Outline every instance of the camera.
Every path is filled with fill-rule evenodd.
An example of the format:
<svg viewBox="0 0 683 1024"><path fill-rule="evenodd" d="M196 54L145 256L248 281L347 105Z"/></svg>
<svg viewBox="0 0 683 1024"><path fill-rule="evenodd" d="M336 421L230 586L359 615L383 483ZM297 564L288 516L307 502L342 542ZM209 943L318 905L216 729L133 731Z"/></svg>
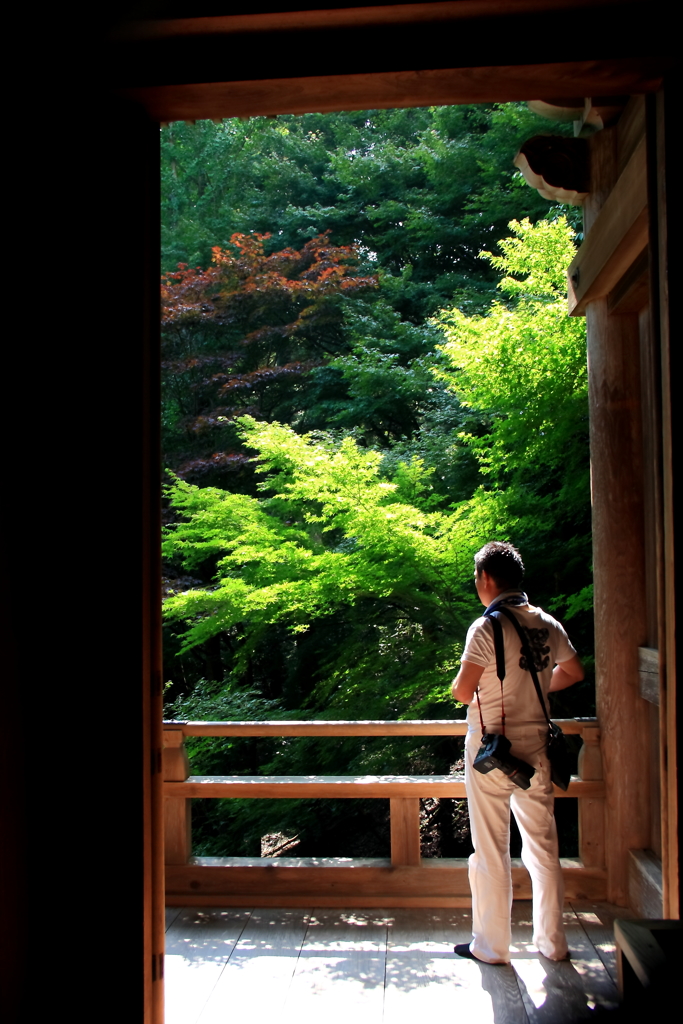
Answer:
<svg viewBox="0 0 683 1024"><path fill-rule="evenodd" d="M516 785L520 788L526 790L530 788L530 781L535 772L534 767L510 754L511 744L505 736L497 734L485 734L480 748L473 762L473 767L482 774L486 774L495 769L499 769Z"/></svg>

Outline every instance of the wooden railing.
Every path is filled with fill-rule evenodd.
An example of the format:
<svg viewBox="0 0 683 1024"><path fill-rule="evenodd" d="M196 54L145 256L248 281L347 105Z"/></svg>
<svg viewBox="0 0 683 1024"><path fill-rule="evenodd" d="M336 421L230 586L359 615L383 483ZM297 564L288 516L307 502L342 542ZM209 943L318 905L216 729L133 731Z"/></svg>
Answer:
<svg viewBox="0 0 683 1024"><path fill-rule="evenodd" d="M470 905L466 858L421 859L419 825L420 797L466 798L465 778L451 775L317 776L191 776L184 742L186 736L298 737L465 736L467 729L465 721L439 721L164 722L164 764L166 879L167 902L171 905L346 906L395 906L450 907ZM388 798L390 803L391 858L299 858L191 857L191 798ZM566 793L556 788L556 797L578 799L579 858L562 860L567 898L606 898L606 879L604 859L604 793L598 722L594 719L569 719L558 721L566 734L579 734L583 741L579 754L578 771ZM513 861L513 886L516 899L531 897L530 878L520 860Z"/></svg>

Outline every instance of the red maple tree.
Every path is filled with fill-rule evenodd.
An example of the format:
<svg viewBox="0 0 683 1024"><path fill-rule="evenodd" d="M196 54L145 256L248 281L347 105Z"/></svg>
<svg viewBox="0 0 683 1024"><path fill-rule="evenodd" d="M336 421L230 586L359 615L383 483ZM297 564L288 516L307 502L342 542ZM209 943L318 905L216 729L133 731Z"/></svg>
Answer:
<svg viewBox="0 0 683 1024"><path fill-rule="evenodd" d="M184 458L181 444L175 444L181 459L172 459L180 475L199 474L218 469L235 470L248 459L240 452L196 452L197 442L202 434L207 442L220 426L247 412L259 418L269 418L284 392L343 349L343 298L377 287L377 277L358 274L359 257L355 246L332 246L327 232L309 240L299 251L291 248L265 253L270 234L232 234L229 247L213 246L211 266L207 269L180 264L176 270L162 275L161 286L164 404L171 432L186 437Z"/></svg>

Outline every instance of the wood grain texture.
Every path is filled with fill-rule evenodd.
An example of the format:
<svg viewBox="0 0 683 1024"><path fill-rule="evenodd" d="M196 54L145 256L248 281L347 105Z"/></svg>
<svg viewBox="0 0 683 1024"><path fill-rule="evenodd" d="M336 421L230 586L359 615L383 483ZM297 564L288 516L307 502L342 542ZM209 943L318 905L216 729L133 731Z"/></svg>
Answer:
<svg viewBox="0 0 683 1024"><path fill-rule="evenodd" d="M186 864L191 854L192 849L191 830L191 803L187 798L164 794L164 859L166 864ZM182 731L178 729L172 731L164 729L164 748L162 754L163 777L165 781L184 781L189 776L189 762Z"/></svg>
<svg viewBox="0 0 683 1024"><path fill-rule="evenodd" d="M571 957L571 961L553 962L540 955L532 941L531 928L531 903L519 902L512 906L512 964L517 974L529 1021L538 1024L566 1019L577 1021L591 1018L596 1008L613 1009L617 1003L616 986L607 972L595 948L582 928L572 908L567 906L564 915L564 924Z"/></svg>
<svg viewBox="0 0 683 1024"><path fill-rule="evenodd" d="M578 9L595 6L595 0L455 0L450 2L435 2L377 6L296 11L285 11L205 17L142 20L132 21L116 26L110 35L113 41L131 41L154 40L202 35L231 35L236 34L342 28L349 27L391 26L409 24L436 23L445 28L445 23L477 18L513 15L540 14L549 11L565 11L574 13ZM624 0L601 0L602 6L619 6Z"/></svg>
<svg viewBox="0 0 683 1024"><path fill-rule="evenodd" d="M652 143L650 130L648 183L652 257L648 261L648 303L639 312L641 399L642 403L645 570L645 590L647 629L646 636L647 649L658 650L664 639L664 632L660 624L665 606L663 585L665 574L663 561L662 476L661 452L662 448L661 390L659 364L659 339L653 314L657 310L656 295L657 262L655 255L657 232L655 176L652 171ZM651 756L649 801L651 812L649 845L658 857L662 857L662 763L664 759L661 740L660 703L660 656L658 652L656 665L643 664L643 655L639 653L640 688L642 697L649 699L650 743ZM642 675L645 668L649 676ZM656 678L649 675L653 670Z"/></svg>
<svg viewBox="0 0 683 1024"><path fill-rule="evenodd" d="M662 983L668 981L671 985L671 997L674 998L674 986L671 982L671 971L675 969L679 958L673 952L668 956L664 949L657 940L657 933L666 932L680 932L683 926L679 920L646 919L630 920L616 919L615 924L615 938L617 946L617 964L619 972L619 986L624 1000L639 995L636 984L633 989L626 984L627 978L632 978L644 988L649 990L649 1001L655 1011L672 1008L673 1004L664 1006L658 996L658 990ZM622 957L627 959L631 970L627 972L623 970ZM679 938L678 946L680 951L681 943Z"/></svg>
<svg viewBox="0 0 683 1024"><path fill-rule="evenodd" d="M181 910L166 935L165 979L166 1001L165 1024L194 1024L200 1015L250 917L250 911L242 910L192 907Z"/></svg>
<svg viewBox="0 0 683 1024"><path fill-rule="evenodd" d="M429 735L466 736L468 724L463 720L347 721L340 720L324 721L279 721L189 722L177 723L184 736L250 736L254 737L279 736L368 736Z"/></svg>
<svg viewBox="0 0 683 1024"><path fill-rule="evenodd" d="M638 647L638 655L639 689L641 697L654 705L659 705L659 650L647 647Z"/></svg>
<svg viewBox="0 0 683 1024"><path fill-rule="evenodd" d="M325 908L253 910L244 912L249 918L226 963L224 949L216 947L218 979L207 1000L204 992L193 1006L187 996L170 1001L172 1013L177 1001L188 1007L188 1016L172 1015L172 1024L224 1024L238 1015L260 1024L275 1020L283 1024L348 1024L349 1018L361 1024L403 1024L408 1020L442 1019L489 1024L574 1024L614 1005L615 986L597 950L608 931L601 922L610 919L611 908L599 903L582 904L593 923L584 924L572 906L565 915L573 957L572 963L554 964L541 958L532 946L531 901L519 901L513 907L514 942L510 967L491 967L454 956L453 945L471 938L471 913L466 909L381 908L361 910L340 905L338 909ZM177 933L192 944L194 961L187 960L186 982L197 989L204 968L212 969L212 933L206 925L195 927L202 908L195 906L188 911L190 927ZM205 911L207 918L221 912L215 908ZM197 977L192 977L191 966L197 966Z"/></svg>
<svg viewBox="0 0 683 1024"><path fill-rule="evenodd" d="M181 742L168 746L164 746L162 754L162 765L164 781L183 781L189 777L189 761L186 749L182 741L183 737L180 732Z"/></svg>
<svg viewBox="0 0 683 1024"><path fill-rule="evenodd" d="M609 293L607 297L608 310L610 314L620 313L639 313L647 306L650 296L650 281L649 250L645 248Z"/></svg>
<svg viewBox="0 0 683 1024"><path fill-rule="evenodd" d="M454 776L311 776L191 776L184 782L164 782L165 796L176 798L228 798L311 799L368 799L436 797L464 798L467 794L464 780ZM583 780L573 775L567 792L554 787L556 798L604 797L605 787L601 781Z"/></svg>
<svg viewBox="0 0 683 1024"><path fill-rule="evenodd" d="M192 850L191 827L191 802L184 798L166 797L164 803L164 855L166 864L186 864L190 858Z"/></svg>
<svg viewBox="0 0 683 1024"><path fill-rule="evenodd" d="M471 896L409 897L395 896L388 899L381 895L362 896L359 900L353 895L316 896L316 908L345 908L352 904L355 909L389 908L420 909L466 909L471 907ZM191 895L174 893L167 895L167 906L173 906L268 908L282 907L295 908L310 908L310 898L306 896L289 896L281 900L270 895L259 894L246 896L240 893L220 893L204 894L195 892Z"/></svg>
<svg viewBox="0 0 683 1024"><path fill-rule="evenodd" d="M310 905L308 910L274 908L266 910L254 909L207 1001L199 1018L200 1024L222 1024L237 1017L244 1017L255 1022L280 1021L308 926Z"/></svg>
<svg viewBox="0 0 683 1024"><path fill-rule="evenodd" d="M604 902L580 900L573 899L570 905L576 916L577 920L595 949L607 972L616 986L617 980L617 971L616 948L614 933L614 922L616 918L630 917L631 913L624 908Z"/></svg>
<svg viewBox="0 0 683 1024"><path fill-rule="evenodd" d="M167 904L172 905L180 898L236 900L235 906L262 905L279 906L340 905L339 900L355 906L468 906L470 901L467 859L423 860L420 866L393 867L388 859L349 859L344 863L313 858L280 858L255 864L254 859L230 858L193 858L189 865L167 865ZM605 897L606 873L598 869L586 868L577 860L561 859L567 899L601 899ZM513 895L515 899L528 899L531 895L531 882L521 860L512 860Z"/></svg>
<svg viewBox="0 0 683 1024"><path fill-rule="evenodd" d="M638 917L647 918L661 918L663 914L662 885L662 868L661 859L655 856L651 850L629 850L629 907Z"/></svg>
<svg viewBox="0 0 683 1024"><path fill-rule="evenodd" d="M175 723L173 728L181 730L184 736L361 736L435 735L466 736L468 723L464 720L345 721L341 720L323 721L256 721L204 722L192 721ZM582 734L585 729L593 728L597 723L597 718L575 718L571 719L554 719L566 734Z"/></svg>
<svg viewBox="0 0 683 1024"><path fill-rule="evenodd" d="M556 92L572 94L620 94L653 92L661 86L662 61L628 58L620 60L455 68L415 71L401 71L256 80L145 86L120 89L121 96L141 106L152 120L166 123L170 121L316 112L524 100Z"/></svg>
<svg viewBox="0 0 683 1024"><path fill-rule="evenodd" d="M677 346L671 339L677 336L680 313L674 298L676 286L670 279L678 247L678 225L676 219L677 120L672 99L662 91L656 96L651 114L650 129L653 136L653 204L656 208L653 225L656 236L656 268L653 289L659 324L659 370L661 382L661 546L661 609L658 647L661 653L660 700L660 747L661 815L664 911L667 916L679 917L681 913L678 773L680 725L679 720L677 674L680 645L680 628L677 624L680 601L676 599L677 547L675 541L675 495L674 466L680 463L679 452L681 430L675 428L679 416Z"/></svg>
<svg viewBox="0 0 683 1024"><path fill-rule="evenodd" d="M586 798L578 800L579 855L585 867L605 868L605 833L604 798ZM583 741L578 760L578 774L584 780L603 780L602 756L599 743L600 731L597 727L583 731Z"/></svg>
<svg viewBox="0 0 683 1024"><path fill-rule="evenodd" d="M568 270L569 313L573 315L584 314L589 303L608 294L616 285L648 244L648 228L646 162L646 145L643 137L630 158L627 165L611 190Z"/></svg>
<svg viewBox="0 0 683 1024"><path fill-rule="evenodd" d="M346 1024L350 1020L362 1024L374 1024L382 1019L388 921L385 915L355 909L346 913L316 908L310 915L305 938L301 948L283 1010L283 1019L300 1024L319 1024L321 1018L329 1024Z"/></svg>
<svg viewBox="0 0 683 1024"><path fill-rule="evenodd" d="M611 901L627 904L627 849L647 847L649 835L648 784L649 732L638 687L638 647L643 644L647 628L644 595L643 516L638 322L635 316L609 316L605 299L598 299L587 306L591 467L592 477L594 594L596 661L596 702L600 727L606 798L605 805L606 862Z"/></svg>
<svg viewBox="0 0 683 1024"><path fill-rule="evenodd" d="M616 128L616 150L617 174L622 173L646 131L646 124L645 97L641 95L632 95L626 105L618 121Z"/></svg>
<svg viewBox="0 0 683 1024"><path fill-rule="evenodd" d="M419 798L406 799L402 798L392 798L390 803L391 855L392 866L406 865L419 866L421 860L420 849L420 803Z"/></svg>
<svg viewBox="0 0 683 1024"><path fill-rule="evenodd" d="M167 907L165 909L165 922L166 932L169 928L178 917L180 912L180 908Z"/></svg>

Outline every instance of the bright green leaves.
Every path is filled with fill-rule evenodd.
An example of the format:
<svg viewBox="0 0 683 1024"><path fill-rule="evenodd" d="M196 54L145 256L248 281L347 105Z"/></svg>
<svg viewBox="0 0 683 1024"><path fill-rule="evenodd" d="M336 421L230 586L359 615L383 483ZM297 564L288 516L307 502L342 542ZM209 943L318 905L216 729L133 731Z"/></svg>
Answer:
<svg viewBox="0 0 683 1024"><path fill-rule="evenodd" d="M587 380L584 320L567 316L564 286L566 270L574 251L573 235L563 217L554 222L511 222L514 236L499 243L505 256L487 258L506 275L498 287L515 298L510 306L496 301L485 316L467 316L456 309L444 311L436 318L447 338L442 348L451 366L440 374L464 405L490 418L491 429L484 437L467 438L483 469L500 485L506 482L506 473L528 474L530 480L541 474L553 475L564 467L576 470L570 445L587 434ZM586 449L582 447L581 461L585 463Z"/></svg>
<svg viewBox="0 0 683 1024"><path fill-rule="evenodd" d="M459 537L457 515L431 511L431 472L418 461L399 465L394 482L381 478L381 453L363 448L351 437L335 443L330 437L300 436L278 423L259 423L245 416L239 424L245 446L256 451L259 469L268 475L260 485L262 500L175 481L169 489L170 502L184 518L167 530L163 553L190 568L214 558L216 574L211 586L174 595L166 602L166 615L192 623L184 638L186 649L240 622L246 630L280 622L300 633L311 620L367 599L389 602L411 621L428 620L461 628L463 571L469 573L470 538L468 529Z"/></svg>

